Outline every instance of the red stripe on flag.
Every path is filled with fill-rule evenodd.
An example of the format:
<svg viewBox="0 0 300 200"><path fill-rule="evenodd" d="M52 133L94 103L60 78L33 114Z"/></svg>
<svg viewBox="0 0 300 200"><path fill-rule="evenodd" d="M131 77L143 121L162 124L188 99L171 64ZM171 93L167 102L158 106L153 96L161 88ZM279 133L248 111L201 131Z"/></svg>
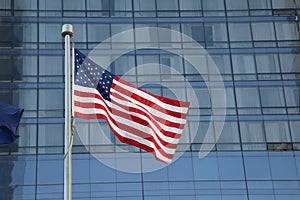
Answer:
<svg viewBox="0 0 300 200"><path fill-rule="evenodd" d="M148 92L142 89L137 87L134 85L130 83L125 81L119 77L118 76L114 76L114 80L115 79L120 82L124 84L137 89L138 90L140 90L157 99L167 104L168 104L180 107L189 107L190 103L189 102L185 102L171 99L155 95Z"/></svg>
<svg viewBox="0 0 300 200"><path fill-rule="evenodd" d="M162 134L168 137L175 138L177 138L176 139L181 137L181 134L180 134L165 130L157 123L158 120L163 124L170 127L180 129L184 129L182 128L178 128L174 126L173 127L171 126L176 123L171 122L170 121L171 125L166 125L167 120L162 119L152 115L146 112L141 111L141 110L129 107L127 107L121 104L119 104L116 102L113 103L117 105L120 107L121 107L126 110L126 109L131 113L137 113L142 115L146 117L159 129ZM180 123L180 127L184 127L181 125ZM151 125L148 123L147 121L148 125Z"/></svg>
<svg viewBox="0 0 300 200"><path fill-rule="evenodd" d="M107 118L108 117L102 114L85 114L77 112L74 112L74 114L77 118L78 117L85 119L95 119L95 115L96 117L96 119L105 119L108 123L108 124L114 133L118 138L121 142L136 146L145 150L149 152L154 154L157 159L159 159L156 154L152 147L150 147L135 140L128 138L124 137L117 132ZM144 138L142 139L149 140L150 140L156 148L165 158L172 159L174 155L172 154L168 154L162 149L161 148L152 136L148 137L150 138ZM152 151L149 151L150 150Z"/></svg>
<svg viewBox="0 0 300 200"><path fill-rule="evenodd" d="M172 157L173 155L172 154L168 154L164 151L161 148L153 136L140 130L134 128L126 125L117 121L111 117L111 116L108 112L107 108L102 105L93 103L84 103L75 101L74 104L75 106L85 108L95 108L103 110L107 115L111 121L113 123L122 130L125 130L134 134L144 139L152 141L153 143L161 154L168 158ZM100 118L105 119L110 125L110 123L106 116L98 113L94 114L85 114L77 112L75 112L75 117L78 117L86 119L91 119ZM171 144L164 141L156 134L157 138L164 147L171 148L175 149L177 146L177 144ZM93 94L88 94L84 92L81 92L77 91L76 93L84 94L84 96L96 96L96 98L100 100L104 103L101 97L97 95ZM118 114L123 117L123 112L119 112ZM127 113L127 117L131 117Z"/></svg>
<svg viewBox="0 0 300 200"><path fill-rule="evenodd" d="M142 97L134 93L132 92L134 91L129 91L119 86L114 83L113 82L112 86L115 90L129 97L130 98L132 98L141 103L159 111L167 114L178 118L182 118L184 119L186 118L186 114L172 111L160 106L156 103Z"/></svg>
<svg viewBox="0 0 300 200"><path fill-rule="evenodd" d="M146 117L150 120L151 120L154 125L161 131L161 133L168 137L176 138L180 138L182 134L179 134L165 130L156 122L159 118L154 116L155 120L152 119L153 115L150 116L150 114L137 109L131 107L127 107L116 102L112 102L112 104L116 104L116 105L121 107L126 110L130 111L127 113L122 112L119 111L115 109L111 109L102 98L100 95L90 93L82 92L75 90L75 95L80 96L97 98L97 99L102 101L109 109L109 111L113 113L123 117L127 116L126 118L130 120L132 120L138 123L142 124L146 126L150 126L148 122L133 115L129 114L128 113L133 112L140 114ZM179 127L179 129L183 129L184 124L179 124L167 121L168 120L163 119L159 119L164 125L169 124L168 126L176 128ZM96 105L93 105L87 106L91 108ZM83 106L77 105L81 107Z"/></svg>
<svg viewBox="0 0 300 200"><path fill-rule="evenodd" d="M108 112L110 112L114 114L115 115L120 116L123 118L134 121L135 122L140 124L142 123L140 123L142 119L138 118L139 117L132 118L132 116L123 112L116 110L112 111L111 107L107 109L106 107L100 104L90 103L84 103L75 101L73 105L82 108L96 108L105 111L111 121L118 127L123 130L133 133L138 136L145 139L150 140L154 143L158 143L157 142L153 136L149 133L147 133L141 130L137 129L115 120L111 116ZM156 134L152 127L146 121L145 126L152 129L157 138L163 146L170 148L176 148L177 144L175 144L169 143L160 138L158 134ZM99 114L83 114L86 116L85 119L97 119ZM76 115L75 115L75 117L81 117Z"/></svg>

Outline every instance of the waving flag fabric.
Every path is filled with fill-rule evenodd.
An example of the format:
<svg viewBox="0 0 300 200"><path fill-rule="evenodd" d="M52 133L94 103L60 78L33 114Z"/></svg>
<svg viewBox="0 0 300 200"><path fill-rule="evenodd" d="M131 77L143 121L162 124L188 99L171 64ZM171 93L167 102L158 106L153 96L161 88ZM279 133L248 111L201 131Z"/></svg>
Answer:
<svg viewBox="0 0 300 200"><path fill-rule="evenodd" d="M78 50L75 50L74 94L74 113L75 117L87 119L105 119L114 133L121 142L136 146L154 154L157 160L169 163L173 158L185 124L189 103L170 99L151 94L123 80L119 77L105 70L96 64Z"/></svg>
<svg viewBox="0 0 300 200"><path fill-rule="evenodd" d="M13 142L18 137L16 134L19 123L24 110L18 107L10 105L3 103L0 102L0 144L8 144Z"/></svg>

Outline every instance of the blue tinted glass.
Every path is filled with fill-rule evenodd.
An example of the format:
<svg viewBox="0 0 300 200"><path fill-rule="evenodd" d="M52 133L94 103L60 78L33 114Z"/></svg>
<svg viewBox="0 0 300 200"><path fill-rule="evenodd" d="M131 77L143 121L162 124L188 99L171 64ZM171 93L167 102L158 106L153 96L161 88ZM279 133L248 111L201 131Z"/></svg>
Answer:
<svg viewBox="0 0 300 200"><path fill-rule="evenodd" d="M300 157L298 154L295 158L296 162L296 164L298 175L298 179L300 179Z"/></svg>
<svg viewBox="0 0 300 200"><path fill-rule="evenodd" d="M91 181L94 182L111 182L113 179L115 182L116 178L116 171L112 169L111 168L104 165L98 160L94 158L91 158L90 162L91 174ZM114 162L112 158L111 161L112 162Z"/></svg>
<svg viewBox="0 0 300 200"><path fill-rule="evenodd" d="M102 197L105 197L105 199L115 199L116 193L116 188L117 188L115 183L105 183L101 182L97 184L92 184L90 185L92 197L95 199L98 199Z"/></svg>
<svg viewBox="0 0 300 200"><path fill-rule="evenodd" d="M35 156L18 156L20 157L12 156L0 156L0 185L5 186L9 186L9 185L13 186L20 185L30 185L35 184L36 172L36 161Z"/></svg>
<svg viewBox="0 0 300 200"><path fill-rule="evenodd" d="M262 195L256 194L258 195L249 195L249 200L275 200L275 199L274 195L268 194L270 195Z"/></svg>
<svg viewBox="0 0 300 200"><path fill-rule="evenodd" d="M300 194L277 194L279 195L275 195L275 199L278 200L299 200L300 196Z"/></svg>
<svg viewBox="0 0 300 200"><path fill-rule="evenodd" d="M87 155L83 156L79 154L80 155L73 155L72 158L73 170L72 168L73 173L72 180L73 178L73 183L83 183L90 182L90 164L89 155Z"/></svg>
<svg viewBox="0 0 300 200"><path fill-rule="evenodd" d="M218 165L218 161L216 155L216 153L211 153L209 154L205 157L201 159L200 160L197 154L199 153L195 153L195 157L193 157L193 161L194 167L193 165L195 179L198 180L218 180L219 178Z"/></svg>
<svg viewBox="0 0 300 200"><path fill-rule="evenodd" d="M149 196L157 196L161 198L161 196L168 196L169 194L169 182L164 182L160 181L156 182L150 182L146 181L145 183L144 181L144 195L148 198L152 198ZM147 197L148 196L150 197Z"/></svg>
<svg viewBox="0 0 300 200"><path fill-rule="evenodd" d="M125 196L137 197L141 197L142 195L142 184L140 183L118 183L117 186L117 194L118 196L122 196L127 197Z"/></svg>
<svg viewBox="0 0 300 200"><path fill-rule="evenodd" d="M222 195L222 200L248 200L248 199L247 195L238 195L232 194L234 195Z"/></svg>
<svg viewBox="0 0 300 200"><path fill-rule="evenodd" d="M170 191L170 195L186 196L190 196L195 194L195 191L193 182L185 182L187 181L182 182L178 181L179 182L171 182L169 183Z"/></svg>
<svg viewBox="0 0 300 200"><path fill-rule="evenodd" d="M40 184L63 184L63 169L64 171L63 164L63 155L60 156L56 155L54 156L47 155L43 156L39 156L38 160L37 177L37 183Z"/></svg>
<svg viewBox="0 0 300 200"><path fill-rule="evenodd" d="M37 188L37 196L36 194L37 199L63 199L63 184L59 185L38 185Z"/></svg>
<svg viewBox="0 0 300 200"><path fill-rule="evenodd" d="M143 175L143 180L146 181L161 181L168 180L168 168L164 167L166 168L162 168L162 169L151 172L145 173Z"/></svg>
<svg viewBox="0 0 300 200"><path fill-rule="evenodd" d="M244 160L246 175L247 180L267 180L271 179L271 176L270 167L268 155L266 153L262 152L263 153L254 153L256 154L246 153L244 155Z"/></svg>
<svg viewBox="0 0 300 200"><path fill-rule="evenodd" d="M72 189L72 195L73 199L90 199L88 198L92 195L91 194L90 184L77 184L73 184ZM74 181L72 182L74 183Z"/></svg>
<svg viewBox="0 0 300 200"><path fill-rule="evenodd" d="M292 154L290 153L273 153L271 154L270 155L270 162L272 177L275 180L297 180L297 173L296 169L295 160Z"/></svg>
<svg viewBox="0 0 300 200"><path fill-rule="evenodd" d="M1 195L11 195L12 193L9 194L9 191L5 192L2 192L2 189L0 189L1 190L0 195L0 199L11 199L15 200L24 199L35 199L36 190L36 186L26 186L18 185L18 186L14 188L10 187L9 188L10 191L13 190L13 197L3 198L2 198L3 196Z"/></svg>
<svg viewBox="0 0 300 200"><path fill-rule="evenodd" d="M192 164L192 160L190 156L183 156L188 154L189 153L185 153L184 155L171 165L169 165L168 170L169 179L170 181L181 180L193 180L194 177L193 177ZM179 172L181 173L178 173Z"/></svg>
<svg viewBox="0 0 300 200"><path fill-rule="evenodd" d="M244 174L242 158L240 153L218 153L219 169L220 175L220 179L223 180L241 180L245 179Z"/></svg>

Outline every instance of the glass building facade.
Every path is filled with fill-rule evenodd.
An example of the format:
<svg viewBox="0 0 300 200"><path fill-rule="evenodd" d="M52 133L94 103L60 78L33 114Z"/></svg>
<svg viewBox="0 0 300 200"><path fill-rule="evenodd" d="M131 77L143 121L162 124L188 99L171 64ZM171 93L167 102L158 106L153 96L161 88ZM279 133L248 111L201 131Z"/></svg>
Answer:
<svg viewBox="0 0 300 200"><path fill-rule="evenodd" d="M300 89L299 24L300 0L0 0L0 101L19 106L25 109L18 131L20 138L13 144L0 146L0 200L63 199L64 103L64 41L61 35L62 24L69 23L74 25L74 41L77 48L87 54L101 42L104 52L116 53L133 45L138 48L138 37L134 34L130 41L122 41L116 50L108 38L123 31L144 27L152 27L165 28L183 33L197 41L203 47L219 69L225 88L227 100L225 121L220 138L210 141L214 146L204 158L199 159L199 149L205 147L204 137L210 123L219 124L218 117L212 117L212 103L207 84L211 84L213 89L218 90L220 85L208 67L200 74L191 67L189 62L179 56L157 49L136 50L122 56L113 63L110 68L114 73L121 76L131 69L144 64L157 63L175 68L191 85L196 94L199 107L190 107L188 119L184 132L185 142L179 144L177 151L183 153L178 159L164 168L147 173L126 173L106 166L90 153L107 156L113 161L117 145L139 155L145 153L137 148L122 145L112 134L111 141L115 144L109 145L98 139L94 131L87 132L84 140L75 135L73 153L73 199L138 200L159 200L163 199L186 200L300 200ZM174 97L169 88L180 91L182 100L189 100L189 93L183 81L175 76L168 76L154 67L150 68L142 73L137 70L130 76L126 76L127 80L138 85L148 81L159 83L165 82L169 87L147 86L145 90L167 97ZM163 45L164 49L173 48L193 53L193 45L177 37L175 42L171 40ZM101 125L110 134L108 126L104 121ZM188 143L188 149L180 148ZM203 81L205 76L209 83Z"/></svg>

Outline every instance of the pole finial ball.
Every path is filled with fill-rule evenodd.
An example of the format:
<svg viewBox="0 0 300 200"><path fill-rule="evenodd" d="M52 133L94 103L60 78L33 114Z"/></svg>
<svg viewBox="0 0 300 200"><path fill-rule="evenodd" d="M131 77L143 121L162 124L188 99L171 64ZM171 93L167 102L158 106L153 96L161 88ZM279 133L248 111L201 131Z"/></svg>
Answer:
<svg viewBox="0 0 300 200"><path fill-rule="evenodd" d="M73 30L73 26L70 24L64 24L62 27L62 32L61 33L64 38L66 35L70 35L68 36L73 37L73 33L74 35Z"/></svg>

